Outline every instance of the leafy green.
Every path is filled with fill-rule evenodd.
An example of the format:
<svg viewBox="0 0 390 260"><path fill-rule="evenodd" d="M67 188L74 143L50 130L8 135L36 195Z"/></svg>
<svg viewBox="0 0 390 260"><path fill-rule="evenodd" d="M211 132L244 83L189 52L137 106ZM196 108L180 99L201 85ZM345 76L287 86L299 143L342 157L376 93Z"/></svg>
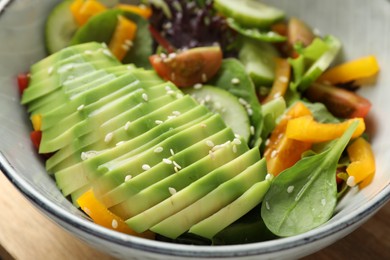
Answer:
<svg viewBox="0 0 390 260"><path fill-rule="evenodd" d="M318 103L304 102L305 106L310 110L313 115L313 116L317 122L324 123L338 123L341 121L332 114L330 113L324 104L320 103Z"/></svg>
<svg viewBox="0 0 390 260"><path fill-rule="evenodd" d="M263 124L261 135L262 139L265 140L275 127L277 122L277 119L285 112L286 108L286 103L283 97L279 97L279 98L273 100L267 103L262 106Z"/></svg>
<svg viewBox="0 0 390 260"><path fill-rule="evenodd" d="M337 187L335 175L339 159L343 152L358 124L357 120L348 129L330 148L319 154L303 158L292 167L284 171L275 178L263 201L261 215L267 227L276 235L284 237L300 234L315 228L329 220L333 213L337 202Z"/></svg>
<svg viewBox="0 0 390 260"><path fill-rule="evenodd" d="M263 122L261 110L261 106L257 98L255 90L254 85L251 79L247 74L244 67L238 60L233 58L223 60L220 70L216 76L207 84L213 85L228 91L240 99L243 104L247 110L250 118L251 124L255 129L254 135L251 137L250 145L253 146L259 138L261 134L261 130ZM238 79L236 81L232 79Z"/></svg>
<svg viewBox="0 0 390 260"><path fill-rule="evenodd" d="M123 15L137 24L137 31L136 36L133 42L133 45L123 60L123 63L132 63L139 67L150 68L150 64L147 58L154 53L152 47L153 42L148 29L148 22L143 18L133 13L114 9L103 12L102 13L92 17L86 24L77 30L71 41L71 45L94 41L109 44L116 27L118 19L117 20L118 15Z"/></svg>

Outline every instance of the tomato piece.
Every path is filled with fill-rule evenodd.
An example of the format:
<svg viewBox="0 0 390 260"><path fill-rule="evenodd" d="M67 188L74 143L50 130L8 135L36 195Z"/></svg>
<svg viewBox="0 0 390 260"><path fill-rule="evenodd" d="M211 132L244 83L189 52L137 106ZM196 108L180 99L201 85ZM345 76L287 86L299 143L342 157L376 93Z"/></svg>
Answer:
<svg viewBox="0 0 390 260"><path fill-rule="evenodd" d="M34 146L38 151L39 149L39 148L42 136L42 132L40 131L35 131L35 130L30 133L30 138Z"/></svg>
<svg viewBox="0 0 390 260"><path fill-rule="evenodd" d="M353 92L344 89L329 85L326 85L318 83L314 83L313 85L308 88L305 94L308 99L313 102L320 102L324 104L333 115L344 118L366 117L371 108L371 104L369 100Z"/></svg>
<svg viewBox="0 0 390 260"><path fill-rule="evenodd" d="M17 79L18 87L20 95L22 95L24 91L28 86L29 82L29 75L26 73L21 73L17 75Z"/></svg>
<svg viewBox="0 0 390 260"><path fill-rule="evenodd" d="M222 63L222 52L220 47L216 46L214 47L201 47L192 49L178 53L172 53L166 56L158 55L153 55L149 57L150 62L158 74L164 79L172 82L180 87L189 87L194 85L197 83L204 83L213 77L218 71Z"/></svg>
<svg viewBox="0 0 390 260"><path fill-rule="evenodd" d="M302 43L304 47L306 47L310 45L315 38L315 33L314 35L313 31L307 24L300 20L294 17L293 17L289 20L288 25L288 41L292 48L296 43Z"/></svg>

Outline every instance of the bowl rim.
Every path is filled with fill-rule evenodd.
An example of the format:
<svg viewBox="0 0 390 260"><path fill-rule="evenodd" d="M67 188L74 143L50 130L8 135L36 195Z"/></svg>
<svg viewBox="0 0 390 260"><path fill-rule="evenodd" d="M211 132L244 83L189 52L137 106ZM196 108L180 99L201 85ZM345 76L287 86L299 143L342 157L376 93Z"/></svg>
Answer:
<svg viewBox="0 0 390 260"><path fill-rule="evenodd" d="M41 210L58 220L65 222L75 228L109 242L133 249L167 256L196 257L206 258L211 257L237 257L263 255L284 251L301 246L311 244L331 236L340 231L357 223L363 219L373 214L383 206L386 202L390 200L390 183L386 184L376 195L373 199L353 212L334 221L334 222L323 225L306 233L291 237L262 242L236 245L206 246L183 245L145 239L124 234L99 226L88 220L75 215L54 203L43 195L28 182L19 175L16 170L7 159L4 154L0 150L0 169L4 174L19 191Z"/></svg>

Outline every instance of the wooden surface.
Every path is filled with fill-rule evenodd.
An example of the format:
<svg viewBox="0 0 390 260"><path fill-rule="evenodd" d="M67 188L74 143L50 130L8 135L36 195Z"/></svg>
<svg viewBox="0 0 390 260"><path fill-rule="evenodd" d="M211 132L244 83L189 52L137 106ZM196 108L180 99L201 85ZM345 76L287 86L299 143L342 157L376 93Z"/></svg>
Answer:
<svg viewBox="0 0 390 260"><path fill-rule="evenodd" d="M103 260L112 258L91 248L79 240L69 234L50 220L40 212L29 202L21 194L0 172L0 259L87 259L96 259ZM305 258L306 260L337 259L390 259L390 203L383 208L372 218L357 230L345 238L333 245L315 254Z"/></svg>

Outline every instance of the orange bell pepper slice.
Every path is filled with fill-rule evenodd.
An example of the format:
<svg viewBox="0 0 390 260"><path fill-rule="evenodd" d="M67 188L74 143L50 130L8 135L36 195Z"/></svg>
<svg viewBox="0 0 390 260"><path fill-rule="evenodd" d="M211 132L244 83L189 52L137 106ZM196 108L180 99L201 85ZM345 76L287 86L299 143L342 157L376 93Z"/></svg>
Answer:
<svg viewBox="0 0 390 260"><path fill-rule="evenodd" d="M97 224L113 230L132 235L136 236L150 239L154 239L155 235L149 231L142 233L138 233L131 229L124 221L124 220L117 216L111 212L96 198L92 189L81 195L77 200L77 202L83 211L92 218L93 221Z"/></svg>
<svg viewBox="0 0 390 260"><path fill-rule="evenodd" d="M109 48L115 57L116 57L120 60L121 60L125 57L132 45L132 43L136 35L137 27L137 25L133 22L123 16L119 15L121 16L118 16L118 22L115 30L111 40L109 44Z"/></svg>
<svg viewBox="0 0 390 260"><path fill-rule="evenodd" d="M341 137L348 128L355 120L359 121L358 127L353 134L352 138L359 137L365 130L365 124L363 118L358 118L350 119L340 123L322 123L316 122L312 116L305 116L290 120L289 121L286 130L286 134L289 138L305 142L309 142L316 143L328 141Z"/></svg>
<svg viewBox="0 0 390 260"><path fill-rule="evenodd" d="M78 25L81 26L85 24L91 17L104 11L108 9L102 4L95 0L76 0L70 5L70 10Z"/></svg>
<svg viewBox="0 0 390 260"><path fill-rule="evenodd" d="M143 5L137 5L123 4L119 4L115 6L117 7L116 8L126 11L128 11L139 15L140 16L145 17L143 18L148 19L150 18L152 14L152 10L150 7Z"/></svg>
<svg viewBox="0 0 390 260"><path fill-rule="evenodd" d="M344 63L340 65L334 67L324 72L318 80L320 82L331 84L337 84L346 83L352 81L360 80L370 78L375 76L379 72L380 68L377 60L375 56L371 55L370 56L364 57Z"/></svg>
<svg viewBox="0 0 390 260"><path fill-rule="evenodd" d="M298 141L288 138L285 134L286 129L288 121L294 118L300 117L302 116L311 115L310 111L302 102L298 102L294 104L284 116L271 134L271 135L265 149L264 156L267 162L267 171L275 176L284 170L290 167L300 160L302 153L310 149L312 144L308 142L304 142Z"/></svg>
<svg viewBox="0 0 390 260"><path fill-rule="evenodd" d="M264 104L274 99L285 95L286 91L287 91L290 80L291 72L291 66L288 60L280 58L276 58L275 63L276 63L275 74L275 79L272 87L270 92L267 96L262 102Z"/></svg>
<svg viewBox="0 0 390 260"><path fill-rule="evenodd" d="M362 184L365 186L371 181L376 169L375 162L375 158L370 144L364 139L360 137L347 147L347 151L351 162L346 170L349 176L354 178L354 183L358 184L365 180L368 180L368 182Z"/></svg>

